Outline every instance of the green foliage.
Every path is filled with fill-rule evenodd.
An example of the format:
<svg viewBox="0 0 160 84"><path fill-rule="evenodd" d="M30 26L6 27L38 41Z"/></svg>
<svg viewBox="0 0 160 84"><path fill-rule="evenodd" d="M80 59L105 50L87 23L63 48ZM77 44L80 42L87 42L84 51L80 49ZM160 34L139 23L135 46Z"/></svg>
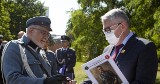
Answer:
<svg viewBox="0 0 160 84"><path fill-rule="evenodd" d="M127 5L126 3L126 8L127 6L128 10L130 10L131 27L133 31L134 31L141 37L145 37L147 31L152 29L154 25L155 21L153 17L153 15L157 7L157 5L153 4L154 2L154 0L134 0L130 1Z"/></svg>
<svg viewBox="0 0 160 84"><path fill-rule="evenodd" d="M17 37L16 37L18 32L22 30L23 31L25 31L26 25L26 20L32 17L36 16L45 15L46 8L43 5L40 1L36 0L5 0L4 3L5 10L9 13L9 16L8 16L10 20L8 24L8 27L4 29L8 31L13 31L10 33L12 34L12 38L5 38L10 40L13 39L17 39ZM9 30L8 29L9 27Z"/></svg>
<svg viewBox="0 0 160 84"><path fill-rule="evenodd" d="M0 34L2 34L3 35L5 40L8 40L13 38L13 36L12 36L10 31L8 30L9 26L9 22L10 20L8 11L5 10L4 4L4 0L2 0L0 3L0 16L1 14L0 19Z"/></svg>
<svg viewBox="0 0 160 84"><path fill-rule="evenodd" d="M105 39L101 39L97 40L97 38L101 35L102 37L102 30L100 26L98 25L102 25L98 23L100 23L100 18L98 16L94 15L93 16L86 14L81 10L76 10L78 11L75 11L71 13L72 17L70 20L70 21L72 24L72 26L70 26L72 30L71 29L70 34L72 34L75 39L72 44L72 45L76 50L78 52L76 52L78 56L78 60L81 60L83 56L89 55L89 59L91 59L99 55L99 53L97 52L102 52L102 50L98 51L97 49L97 47L104 47L102 46L97 45L97 41L105 42L106 41L101 41ZM98 11L96 11L95 14L100 12ZM99 19L94 19L97 18Z"/></svg>

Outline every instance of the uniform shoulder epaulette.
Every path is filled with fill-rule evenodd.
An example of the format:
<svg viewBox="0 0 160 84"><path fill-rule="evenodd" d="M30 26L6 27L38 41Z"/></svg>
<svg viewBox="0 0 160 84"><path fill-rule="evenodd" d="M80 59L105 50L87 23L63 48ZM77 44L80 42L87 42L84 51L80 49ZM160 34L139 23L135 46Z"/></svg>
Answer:
<svg viewBox="0 0 160 84"><path fill-rule="evenodd" d="M75 51L75 49L71 48L69 48L70 50Z"/></svg>
<svg viewBox="0 0 160 84"><path fill-rule="evenodd" d="M53 51L49 50L46 51L48 52L55 53Z"/></svg>
<svg viewBox="0 0 160 84"><path fill-rule="evenodd" d="M11 40L11 42L17 43L20 44L21 44L25 43L21 40Z"/></svg>
<svg viewBox="0 0 160 84"><path fill-rule="evenodd" d="M63 48L59 48L56 50L61 50Z"/></svg>
<svg viewBox="0 0 160 84"><path fill-rule="evenodd" d="M61 50L61 48L57 48L59 49L56 49L56 52Z"/></svg>

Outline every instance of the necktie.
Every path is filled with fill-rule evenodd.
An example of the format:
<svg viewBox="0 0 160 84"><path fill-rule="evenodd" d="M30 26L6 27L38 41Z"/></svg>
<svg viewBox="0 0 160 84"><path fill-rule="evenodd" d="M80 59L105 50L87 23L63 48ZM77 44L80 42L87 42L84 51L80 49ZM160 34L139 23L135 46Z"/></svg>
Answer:
<svg viewBox="0 0 160 84"><path fill-rule="evenodd" d="M119 49L121 49L124 45L125 44L121 44L117 46L115 46L115 50L113 55L112 56L112 57L114 61L119 51Z"/></svg>
<svg viewBox="0 0 160 84"><path fill-rule="evenodd" d="M59 71L60 74L65 75L67 66L64 64L63 66Z"/></svg>

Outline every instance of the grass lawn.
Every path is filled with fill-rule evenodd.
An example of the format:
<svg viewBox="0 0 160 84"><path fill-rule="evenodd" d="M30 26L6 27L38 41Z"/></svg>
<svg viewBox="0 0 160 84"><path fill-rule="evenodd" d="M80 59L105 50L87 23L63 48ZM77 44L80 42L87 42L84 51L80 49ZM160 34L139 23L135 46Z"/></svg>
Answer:
<svg viewBox="0 0 160 84"><path fill-rule="evenodd" d="M77 62L74 70L75 70L75 79L77 82L77 84L79 84L84 80L87 78L86 74L82 69L81 65L84 63L80 62ZM160 84L160 62L159 65L157 75L156 84Z"/></svg>
<svg viewBox="0 0 160 84"><path fill-rule="evenodd" d="M83 63L81 62L76 62L76 65L74 69L75 73L75 79L77 82L77 84L79 84L84 80L87 78L87 77L81 66Z"/></svg>

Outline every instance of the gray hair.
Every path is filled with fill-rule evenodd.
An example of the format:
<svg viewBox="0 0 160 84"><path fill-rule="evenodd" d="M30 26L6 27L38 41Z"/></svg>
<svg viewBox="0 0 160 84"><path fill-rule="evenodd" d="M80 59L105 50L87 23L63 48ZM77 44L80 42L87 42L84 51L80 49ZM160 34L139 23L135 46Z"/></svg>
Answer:
<svg viewBox="0 0 160 84"><path fill-rule="evenodd" d="M129 19L125 12L119 9L113 9L111 10L102 16L101 17L101 21L104 22L106 20L115 21L119 21L119 22L123 20L125 20L127 23L129 28L130 24Z"/></svg>
<svg viewBox="0 0 160 84"><path fill-rule="evenodd" d="M26 28L26 36L28 36L28 30L32 29L30 28L36 28L40 26L38 25L32 25Z"/></svg>

